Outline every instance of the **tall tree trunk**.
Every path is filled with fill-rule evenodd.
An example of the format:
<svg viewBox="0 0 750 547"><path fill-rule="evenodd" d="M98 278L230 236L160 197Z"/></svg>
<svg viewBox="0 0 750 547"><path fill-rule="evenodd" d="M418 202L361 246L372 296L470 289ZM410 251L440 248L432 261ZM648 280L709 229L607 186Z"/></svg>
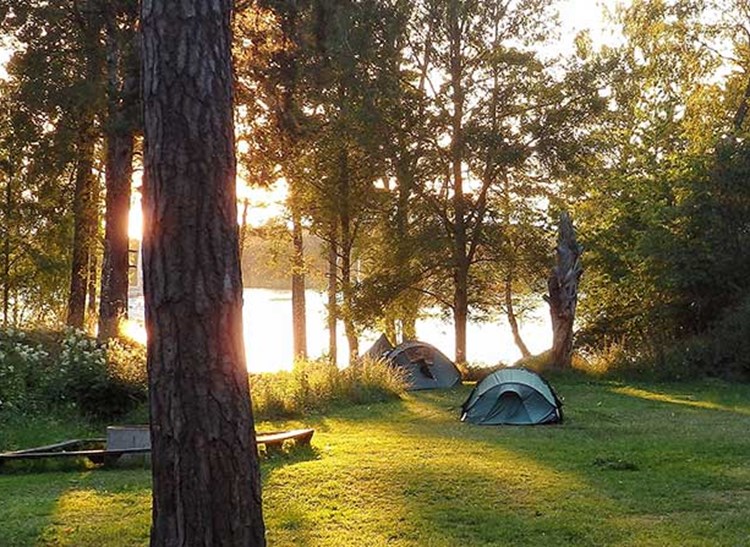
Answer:
<svg viewBox="0 0 750 547"><path fill-rule="evenodd" d="M349 363L354 364L359 355L359 347L358 334L352 316L351 253L351 248L347 246L342 245L341 266L342 302L344 328L348 343Z"/></svg>
<svg viewBox="0 0 750 547"><path fill-rule="evenodd" d="M513 305L512 292L512 273L510 273L506 276L504 289L505 295L505 300L506 314L512 333L516 345L524 358L532 356L520 334L520 331Z"/></svg>
<svg viewBox="0 0 750 547"><path fill-rule="evenodd" d="M242 298L235 182L236 170L233 125L233 80L231 58L231 0L165 0L158 2L144 1L142 7L145 149L144 205L144 273L153 464L153 518L151 546L206 545L265 545L258 460L243 341Z"/></svg>
<svg viewBox="0 0 750 547"><path fill-rule="evenodd" d="M337 281L338 273L338 269L337 230L334 222L332 223L329 233L329 238L327 284L327 319L329 339L329 360L331 364L337 365L337 331L338 309L337 301L338 285Z"/></svg>
<svg viewBox="0 0 750 547"><path fill-rule="evenodd" d="M74 215L74 227L70 283L66 325L76 328L83 329L85 325L86 299L89 282L90 264L98 228L98 180L93 174L94 158L97 136L95 123L96 119L96 109L93 98L83 106L79 114L76 148L76 167L73 211ZM80 16L79 24L84 43L84 55L86 55L86 83L90 85L98 81L101 75L102 61L100 55L100 32L101 28L92 5L83 1L80 6L74 2L74 8Z"/></svg>
<svg viewBox="0 0 750 547"><path fill-rule="evenodd" d="M13 211L13 169L10 158L5 169L6 181L5 192L3 238L4 239L3 248L3 326L7 328L10 324L9 315L9 311L11 284L11 231Z"/></svg>
<svg viewBox="0 0 750 547"><path fill-rule="evenodd" d="M552 364L561 368L568 368L571 363L573 344L573 327L576 309L578 284L583 271L580 258L583 251L576 241L575 231L570 217L568 213L561 214L556 253L556 264L549 276L548 281L549 295L544 296L550 307L553 335L553 342L550 359Z"/></svg>
<svg viewBox="0 0 750 547"><path fill-rule="evenodd" d="M342 147L339 153L339 192L338 196L339 204L338 209L340 236L340 255L341 267L342 317L348 344L349 363L353 364L359 356L358 338L353 318L353 291L351 273L351 264L353 245L353 239L350 210L351 204L349 157L346 148Z"/></svg>
<svg viewBox="0 0 750 547"><path fill-rule="evenodd" d="M301 220L297 205L293 204L292 208L293 248L292 281L293 334L293 342L294 358L299 359L307 359L306 324L305 277L304 246Z"/></svg>
<svg viewBox="0 0 750 547"><path fill-rule="evenodd" d="M106 139L106 171L105 177L106 195L104 256L102 266L98 337L101 342L118 335L120 321L127 318L128 308L129 243L128 227L133 166L134 138L137 113L134 108L137 104L139 73L137 48L134 43L120 44L115 24L111 23L108 27L108 119Z"/></svg>
<svg viewBox="0 0 750 547"><path fill-rule="evenodd" d="M95 139L93 115L89 115L82 123L79 129L77 148L77 161L74 196L74 228L69 296L68 301L67 325L83 330L85 322L86 298L89 280L90 257L93 244L93 236L96 232L96 220L95 201L97 180L92 173Z"/></svg>
<svg viewBox="0 0 750 547"><path fill-rule="evenodd" d="M465 363L467 359L466 331L468 314L468 286L469 264L467 244L466 207L464 200L462 171L464 150L463 133L464 90L462 84L463 69L462 34L459 18L459 0L450 0L448 11L449 27L451 84L453 109L451 127L452 132L450 149L451 163L451 173L453 185L453 197L452 201L454 217L453 230L453 263L454 291L453 308L456 346L455 359L457 363Z"/></svg>
<svg viewBox="0 0 750 547"><path fill-rule="evenodd" d="M97 283L98 255L96 245L92 245L89 255L89 266L88 279L87 298L88 302L87 309L87 330L93 332L93 328L96 324L97 310ZM98 214L97 216L97 223L98 221Z"/></svg>

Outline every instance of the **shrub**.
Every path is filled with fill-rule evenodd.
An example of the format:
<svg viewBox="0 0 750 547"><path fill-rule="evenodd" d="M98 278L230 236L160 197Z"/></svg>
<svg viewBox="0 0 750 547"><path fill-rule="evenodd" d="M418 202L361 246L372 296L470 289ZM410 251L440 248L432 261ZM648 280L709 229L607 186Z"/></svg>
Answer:
<svg viewBox="0 0 750 547"><path fill-rule="evenodd" d="M40 411L57 407L70 407L95 418L107 418L127 412L146 398L147 388L145 361L145 348L129 342L113 340L106 346L98 345L94 339L79 331L69 330L62 333L23 332L10 329L0 332L0 410L12 410L23 413Z"/></svg>
<svg viewBox="0 0 750 547"><path fill-rule="evenodd" d="M0 410L30 410L36 408L40 403L40 392L44 376L43 371L47 368L50 355L41 344L35 342L23 332L12 329L0 330Z"/></svg>
<svg viewBox="0 0 750 547"><path fill-rule="evenodd" d="M464 363L466 364L457 364L463 381L479 383L486 377L493 372L508 367L503 362L495 365L485 365Z"/></svg>
<svg viewBox="0 0 750 547"><path fill-rule="evenodd" d="M322 360L316 361L300 361L295 364L292 371L259 374L251 376L251 389L255 418L264 419L299 416L307 413L324 411L335 405L356 404L365 404L399 398L405 390L405 380L401 372L380 361L366 361L342 370Z"/></svg>
<svg viewBox="0 0 750 547"><path fill-rule="evenodd" d="M623 342L612 342L596 350L588 349L580 358L580 362L574 367L579 371L599 377L631 380L676 381L699 377L706 374L706 367L703 361L704 357L703 340L698 337L679 341L670 346L656 349L652 348L638 350L633 348L628 348Z"/></svg>
<svg viewBox="0 0 750 547"><path fill-rule="evenodd" d="M49 395L52 402L75 405L83 414L99 418L108 418L126 413L146 398L147 386L145 367L145 350L134 344L112 340L106 346L98 345L96 340L79 331L67 330L62 341L57 366L52 369L49 379Z"/></svg>

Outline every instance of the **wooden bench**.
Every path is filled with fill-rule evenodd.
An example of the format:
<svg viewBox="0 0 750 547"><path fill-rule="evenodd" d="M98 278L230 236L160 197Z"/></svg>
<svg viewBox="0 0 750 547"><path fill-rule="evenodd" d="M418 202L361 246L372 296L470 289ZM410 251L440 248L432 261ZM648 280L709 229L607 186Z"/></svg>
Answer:
<svg viewBox="0 0 750 547"><path fill-rule="evenodd" d="M0 465L6 461L29 460L51 458L67 458L86 457L94 464L108 464L116 462L124 454L144 454L150 452L149 448L105 449L105 439L96 439L76 439L54 444L0 454Z"/></svg>
<svg viewBox="0 0 750 547"><path fill-rule="evenodd" d="M296 430L282 431L276 432L256 433L256 444L261 445L265 445L267 452L277 452L281 450L285 441L292 440L298 445L310 445L312 437L314 433L314 429L300 429Z"/></svg>
<svg viewBox="0 0 750 547"><path fill-rule="evenodd" d="M50 445L15 451L0 454L0 466L7 461L29 460L49 458L68 458L85 457L95 464L114 464L122 455L137 454L150 454L150 447L113 449L106 449L106 440L102 438L96 439L76 439ZM299 429L295 430L260 433L256 434L256 444L265 446L267 452L277 452L281 450L285 441L293 441L298 445L309 445L315 429Z"/></svg>

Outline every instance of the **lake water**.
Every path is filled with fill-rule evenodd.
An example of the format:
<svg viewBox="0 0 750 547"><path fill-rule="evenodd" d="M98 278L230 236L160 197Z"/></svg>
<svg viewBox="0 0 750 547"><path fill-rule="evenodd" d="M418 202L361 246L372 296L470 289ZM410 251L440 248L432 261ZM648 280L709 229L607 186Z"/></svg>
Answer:
<svg viewBox="0 0 750 547"><path fill-rule="evenodd" d="M291 291L260 289L245 289L243 314L245 343L248 371L255 373L291 369L293 359ZM500 361L510 364L520 358L520 353L515 345L507 322L503 320L495 323L469 323L467 330L467 346L468 360L474 363L495 364ZM308 352L311 357L317 357L327 353L328 339L326 320L325 294L311 290L306 291ZM551 327L546 304L542 303L538 309L520 325L524 340L532 353L539 353L549 348L551 343ZM452 322L435 317L419 319L416 326L418 338L435 346L452 359L455 348ZM130 297L130 317L139 326L134 329L135 338L145 338L143 327L143 297ZM348 364L347 345L342 324L338 330L338 362L342 365ZM365 332L360 341L360 347L363 352L378 338L379 332Z"/></svg>

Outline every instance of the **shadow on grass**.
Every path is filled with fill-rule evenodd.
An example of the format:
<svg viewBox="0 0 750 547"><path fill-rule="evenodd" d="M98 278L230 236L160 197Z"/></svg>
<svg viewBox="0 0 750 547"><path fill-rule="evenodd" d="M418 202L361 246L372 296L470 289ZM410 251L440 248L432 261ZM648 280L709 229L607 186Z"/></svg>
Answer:
<svg viewBox="0 0 750 547"><path fill-rule="evenodd" d="M676 392L672 390L662 389L658 391L650 389L645 389L633 386L614 387L610 390L614 393L644 400L683 406L688 407L705 410L729 412L746 416L750 416L750 406L743 404L728 404L707 398L697 398L691 394L685 394L683 390Z"/></svg>
<svg viewBox="0 0 750 547"><path fill-rule="evenodd" d="M671 412L658 412L646 401L606 388L566 385L567 422L560 426L530 427L480 427L458 422L458 409L471 388L410 394L403 401L338 412L328 418L333 436L321 440L332 442L337 466L315 468L321 487L307 500L292 496L287 522L291 540L314 537L321 544L331 539L320 535L319 525L344 530L368 528L369 512L385 512L391 529L380 528L373 540L441 545L539 544L550 543L596 545L613 543L700 544L716 536L730 543L742 535L741 523L750 515L738 495L750 491L750 473L744 456L750 444L741 434L750 422L717 412L712 405L677 407L670 401L657 401ZM306 477L302 474L282 477L294 483ZM698 391L694 399L700 401L705 392ZM712 504L711 499L722 499L723 505Z"/></svg>
<svg viewBox="0 0 750 547"><path fill-rule="evenodd" d="M11 462L0 476L0 519L5 525L0 527L0 545L4 547L34 545L64 545L87 546L122 545L147 545L151 518L151 475L149 466L142 460L121 462L114 466L94 466L84 459ZM280 453L260 458L263 478L287 466L317 459L320 455L317 448L306 446L292 446Z"/></svg>

